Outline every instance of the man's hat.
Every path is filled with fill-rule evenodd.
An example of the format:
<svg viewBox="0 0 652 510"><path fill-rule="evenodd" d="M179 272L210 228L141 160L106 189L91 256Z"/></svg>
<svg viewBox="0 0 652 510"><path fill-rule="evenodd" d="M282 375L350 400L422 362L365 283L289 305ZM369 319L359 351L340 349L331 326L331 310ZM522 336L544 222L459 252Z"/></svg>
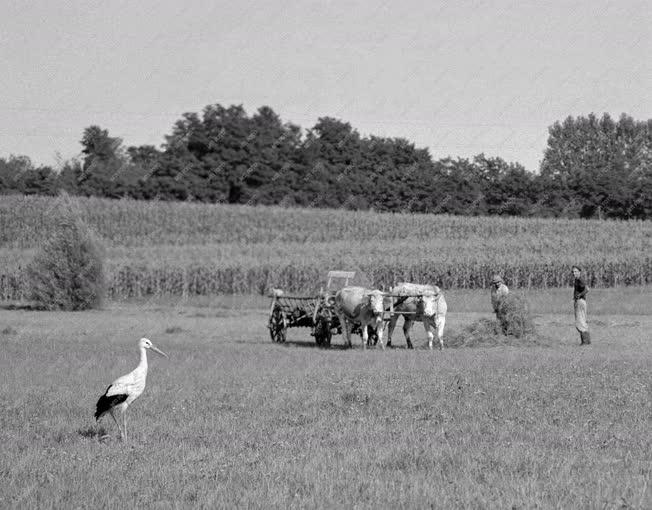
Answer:
<svg viewBox="0 0 652 510"><path fill-rule="evenodd" d="M503 280L501 276L499 275L494 275L492 281L492 283L503 283Z"/></svg>

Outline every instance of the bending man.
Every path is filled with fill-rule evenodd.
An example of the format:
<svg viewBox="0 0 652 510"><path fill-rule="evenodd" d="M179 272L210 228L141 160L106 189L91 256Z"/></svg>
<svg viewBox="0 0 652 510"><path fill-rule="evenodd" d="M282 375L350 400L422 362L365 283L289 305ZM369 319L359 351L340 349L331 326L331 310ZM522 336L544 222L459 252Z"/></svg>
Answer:
<svg viewBox="0 0 652 510"><path fill-rule="evenodd" d="M505 283L500 275L496 274L492 279L491 300L492 305L494 312L497 312L500 302L503 298L509 294L509 290Z"/></svg>

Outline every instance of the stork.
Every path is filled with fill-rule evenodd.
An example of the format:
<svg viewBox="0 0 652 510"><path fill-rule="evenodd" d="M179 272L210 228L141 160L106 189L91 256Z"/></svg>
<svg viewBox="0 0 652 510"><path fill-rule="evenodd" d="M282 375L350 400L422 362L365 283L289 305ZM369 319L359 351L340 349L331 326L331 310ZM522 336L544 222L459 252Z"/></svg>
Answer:
<svg viewBox="0 0 652 510"><path fill-rule="evenodd" d="M97 402L96 407L95 417L97 421L108 412L115 422L120 432L121 439L127 441L126 414L126 410L131 403L142 394L145 388L148 368L146 350L150 349L167 358L167 354L156 348L150 340L146 338L141 338L138 344L140 351L140 361L137 367L131 372L113 381ZM116 410L121 413L122 423L122 428L115 414Z"/></svg>

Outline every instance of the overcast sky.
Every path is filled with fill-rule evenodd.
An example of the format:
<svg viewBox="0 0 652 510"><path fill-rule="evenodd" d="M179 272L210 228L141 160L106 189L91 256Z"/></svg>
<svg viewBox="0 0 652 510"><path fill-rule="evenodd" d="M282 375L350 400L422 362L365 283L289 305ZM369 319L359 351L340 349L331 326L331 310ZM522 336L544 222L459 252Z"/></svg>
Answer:
<svg viewBox="0 0 652 510"><path fill-rule="evenodd" d="M402 136L431 151L433 157L470 157L481 152L520 163L536 172L546 144L548 125L569 116L608 112L616 118L624 111L637 119L652 119L652 1L432 1L372 2L316 1L223 2L137 1L80 2L0 1L0 157L25 153L37 163L54 164L56 151L66 158L79 154L82 129L95 123L124 139L125 145L161 144L182 112L199 111L208 104L243 104L249 114L264 104L273 108L283 119L309 129L320 116L333 116L351 123L362 135Z"/></svg>

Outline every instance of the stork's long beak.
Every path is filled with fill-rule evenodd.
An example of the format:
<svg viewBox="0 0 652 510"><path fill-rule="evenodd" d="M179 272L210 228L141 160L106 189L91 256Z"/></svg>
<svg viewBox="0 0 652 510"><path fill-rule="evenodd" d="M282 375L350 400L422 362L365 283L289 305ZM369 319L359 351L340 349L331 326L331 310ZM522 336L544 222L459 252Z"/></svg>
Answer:
<svg viewBox="0 0 652 510"><path fill-rule="evenodd" d="M164 352L160 350L156 347L152 345L151 348L152 350L165 357L169 359L168 355L164 353Z"/></svg>

